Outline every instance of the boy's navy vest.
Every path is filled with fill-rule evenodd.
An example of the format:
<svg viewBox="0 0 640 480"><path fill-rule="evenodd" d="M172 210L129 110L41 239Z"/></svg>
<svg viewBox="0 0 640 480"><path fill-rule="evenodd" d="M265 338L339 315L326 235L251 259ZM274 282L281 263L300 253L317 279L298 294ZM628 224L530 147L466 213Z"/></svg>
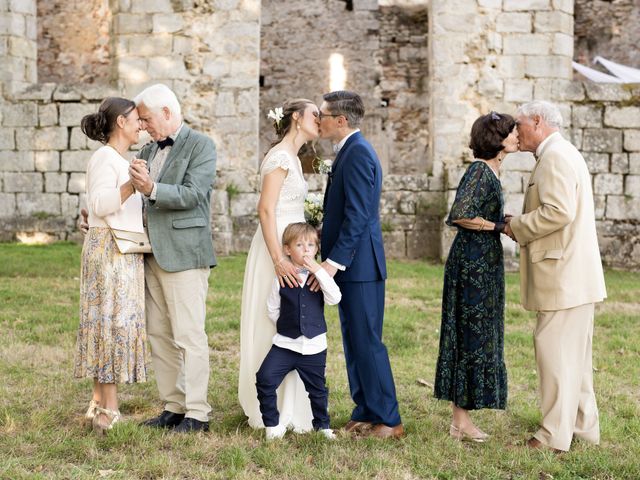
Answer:
<svg viewBox="0 0 640 480"><path fill-rule="evenodd" d="M291 287L286 286L280 288L281 305L280 308L280 315L276 325L277 331L281 335L294 339L302 335L308 338L312 338L327 331L326 323L324 315L324 298L322 290L314 292L310 290L309 286L305 284L303 288L295 286Z"/></svg>

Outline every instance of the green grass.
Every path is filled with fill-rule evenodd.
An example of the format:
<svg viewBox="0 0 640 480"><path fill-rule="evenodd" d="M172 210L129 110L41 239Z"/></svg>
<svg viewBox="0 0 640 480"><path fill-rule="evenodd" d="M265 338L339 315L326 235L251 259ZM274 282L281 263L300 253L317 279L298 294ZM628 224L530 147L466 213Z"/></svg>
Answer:
<svg viewBox="0 0 640 480"><path fill-rule="evenodd" d="M91 381L71 378L77 322L80 248L74 245L61 243L47 246L0 245L0 479L36 478L183 479L201 478L346 479L490 478L503 479L640 479L640 277L637 273L607 271L608 301L597 306L594 346L595 388L600 409L602 443L598 448L577 442L569 453L559 457L543 452L529 452L521 445L534 431L539 420L532 338L534 315L520 308L517 274L507 275L506 358L509 374L509 403L506 412L482 411L473 414L478 424L493 435L490 442L483 445L458 444L448 439L449 405L433 399L432 388L439 337L442 266L418 262L389 262L385 327L385 341L391 356L400 406L407 437L400 441L356 440L343 436L331 443L314 434L288 434L283 442L265 443L262 433L249 429L236 399L237 372L239 357L239 308L245 256L224 257L211 275L207 322L211 355L209 398L213 408L210 434L179 436L139 427L138 422L158 413L161 408L154 381L121 388L121 409L127 419L105 438L97 438L81 421L90 396ZM328 308L329 354L327 371L332 425L338 428L348 421L351 409L336 308Z"/></svg>

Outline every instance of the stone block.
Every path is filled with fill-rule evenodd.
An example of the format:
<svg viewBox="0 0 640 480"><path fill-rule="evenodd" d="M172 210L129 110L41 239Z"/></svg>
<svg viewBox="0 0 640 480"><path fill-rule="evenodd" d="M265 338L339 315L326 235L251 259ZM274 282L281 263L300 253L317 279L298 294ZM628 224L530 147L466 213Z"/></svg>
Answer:
<svg viewBox="0 0 640 480"><path fill-rule="evenodd" d="M485 8L492 9L500 9L502 6L502 0L478 0L478 6Z"/></svg>
<svg viewBox="0 0 640 480"><path fill-rule="evenodd" d="M148 71L149 66L146 58L140 57L124 57L119 59L118 72L122 80L134 85L136 93L139 89L140 85L146 82L149 82L150 78Z"/></svg>
<svg viewBox="0 0 640 480"><path fill-rule="evenodd" d="M169 56L161 57L157 56L148 59L148 76L153 79L160 78L188 78L189 75L186 69L183 57L179 56Z"/></svg>
<svg viewBox="0 0 640 480"><path fill-rule="evenodd" d="M26 38L35 42L37 41L37 16L29 16L25 18L25 22Z"/></svg>
<svg viewBox="0 0 640 480"><path fill-rule="evenodd" d="M115 27L115 32L117 35L130 34L147 34L152 32L153 26L153 20L151 15L144 14L122 13L118 13L113 20Z"/></svg>
<svg viewBox="0 0 640 480"><path fill-rule="evenodd" d="M44 173L45 181L45 192L56 193L66 192L67 188L67 173L50 172Z"/></svg>
<svg viewBox="0 0 640 480"><path fill-rule="evenodd" d="M34 129L33 128L16 130L16 137L18 149L23 150L66 150L68 147L68 133L66 127L45 127Z"/></svg>
<svg viewBox="0 0 640 480"><path fill-rule="evenodd" d="M626 175L624 192L626 196L627 195L634 197L640 197L640 175Z"/></svg>
<svg viewBox="0 0 640 480"><path fill-rule="evenodd" d="M611 173L620 173L624 174L629 173L629 159L627 153L613 153L611 156Z"/></svg>
<svg viewBox="0 0 640 480"><path fill-rule="evenodd" d="M572 114L571 118L573 128L597 128L602 127L602 113L603 109L601 106L593 105L573 105Z"/></svg>
<svg viewBox="0 0 640 480"><path fill-rule="evenodd" d="M491 97L500 98L503 96L504 86L504 81L499 76L495 70L489 69L483 69L479 79L477 89L479 94L485 97Z"/></svg>
<svg viewBox="0 0 640 480"><path fill-rule="evenodd" d="M13 150L15 147L15 134L14 129L10 128L0 128L0 150Z"/></svg>
<svg viewBox="0 0 640 480"><path fill-rule="evenodd" d="M4 104L2 110L3 118L2 122L4 126L17 127L34 127L38 125L37 108L36 103L30 103L8 104Z"/></svg>
<svg viewBox="0 0 640 480"><path fill-rule="evenodd" d="M596 219L601 219L605 217L606 203L606 195L594 195L594 211Z"/></svg>
<svg viewBox="0 0 640 480"><path fill-rule="evenodd" d="M24 15L17 13L10 12L12 13L3 13L0 17L0 35L7 35L19 37L24 37L26 34L26 28L25 19Z"/></svg>
<svg viewBox="0 0 640 480"><path fill-rule="evenodd" d="M94 104L76 103L62 103L60 106L60 117L59 121L61 126L79 126L82 118L86 115L92 114L97 112L98 106Z"/></svg>
<svg viewBox="0 0 640 480"><path fill-rule="evenodd" d="M229 211L229 196L226 191L214 190L211 196L211 210L212 214L217 215L228 215Z"/></svg>
<svg viewBox="0 0 640 480"><path fill-rule="evenodd" d="M595 101L625 101L631 99L631 92L622 85L620 84L612 84L598 83L589 81L585 81L584 84L586 91L587 99Z"/></svg>
<svg viewBox="0 0 640 480"><path fill-rule="evenodd" d="M406 254L406 235L404 231L383 231L383 240L385 247L385 253L388 258L404 258Z"/></svg>
<svg viewBox="0 0 640 480"><path fill-rule="evenodd" d="M79 196L66 193L62 193L60 196L61 210L61 216L67 219L76 218L79 212Z"/></svg>
<svg viewBox="0 0 640 480"><path fill-rule="evenodd" d="M130 11L133 13L137 13L141 14L148 13L173 13L173 9L171 0L137 0L131 3L131 7Z"/></svg>
<svg viewBox="0 0 640 480"><path fill-rule="evenodd" d="M527 152L515 152L507 155L504 159L501 167L503 171L512 171L531 172L534 167L536 162L535 158L531 153Z"/></svg>
<svg viewBox="0 0 640 480"><path fill-rule="evenodd" d="M573 57L574 47L574 36L563 33L555 33L553 37L552 53L556 55L562 55L570 57Z"/></svg>
<svg viewBox="0 0 640 480"><path fill-rule="evenodd" d="M14 56L19 57L23 57L34 61L37 57L37 47L36 42L23 37L9 37L8 45L9 53Z"/></svg>
<svg viewBox="0 0 640 480"><path fill-rule="evenodd" d="M573 16L561 11L558 10L554 11L543 11L535 13L534 22L534 30L537 32L554 32L563 33L569 35L573 35L573 27L574 21Z"/></svg>
<svg viewBox="0 0 640 480"><path fill-rule="evenodd" d="M85 172L87 167L88 162L91 157L92 152L88 151L63 151L61 155L61 170L64 172Z"/></svg>
<svg viewBox="0 0 640 480"><path fill-rule="evenodd" d="M565 82L560 79L557 83L560 90L558 94L558 98L565 101L577 101L579 102L585 100L585 93L584 86L582 82L575 81L571 81Z"/></svg>
<svg viewBox="0 0 640 480"><path fill-rule="evenodd" d="M16 198L17 202L17 208L19 216L30 216L34 214L60 215L61 211L60 206L60 195L56 193L42 193L34 194L18 193Z"/></svg>
<svg viewBox="0 0 640 480"><path fill-rule="evenodd" d="M635 152L636 151L640 151L640 130L624 130L624 150L629 151Z"/></svg>
<svg viewBox="0 0 640 480"><path fill-rule="evenodd" d="M34 152L30 151L3 151L0 155L0 171L9 172L32 172L34 169Z"/></svg>
<svg viewBox="0 0 640 480"><path fill-rule="evenodd" d="M525 75L540 78L559 78L570 79L572 76L572 68L571 63L572 59L569 57L554 55L530 55L525 58Z"/></svg>
<svg viewBox="0 0 640 480"><path fill-rule="evenodd" d="M532 17L530 13L500 13L496 19L496 31L506 33L530 33L532 30Z"/></svg>
<svg viewBox="0 0 640 480"><path fill-rule="evenodd" d="M86 177L85 173L71 173L69 177L68 185L68 189L67 189L69 193L83 193L86 191L85 178Z"/></svg>
<svg viewBox="0 0 640 480"><path fill-rule="evenodd" d="M122 96L122 93L116 89L112 87L107 85L93 84L84 84L80 93L83 100L98 102L95 106L95 111L97 111L99 103L100 102L107 97L116 96Z"/></svg>
<svg viewBox="0 0 640 480"><path fill-rule="evenodd" d="M568 137L570 141L576 148L580 150L582 149L583 135L583 130L581 129L571 129L568 133Z"/></svg>
<svg viewBox="0 0 640 480"><path fill-rule="evenodd" d="M35 170L42 172L58 171L60 167L60 152L56 151L40 151L35 153Z"/></svg>
<svg viewBox="0 0 640 480"><path fill-rule="evenodd" d="M256 208L259 196L257 193L239 193L229 199L230 206L230 210L232 217L248 215L256 215Z"/></svg>
<svg viewBox="0 0 640 480"><path fill-rule="evenodd" d="M628 107L607 106L605 109L604 122L605 126L624 128L640 128L640 107L626 106Z"/></svg>
<svg viewBox="0 0 640 480"><path fill-rule="evenodd" d="M8 172L4 172L4 191L8 193L15 192L42 192L43 188L43 183L42 174L38 173L30 173L22 172L18 173Z"/></svg>
<svg viewBox="0 0 640 480"><path fill-rule="evenodd" d="M240 0L214 0L213 2L216 10L229 11L236 9L238 5L239 1ZM358 8L355 4L354 7Z"/></svg>
<svg viewBox="0 0 640 480"><path fill-rule="evenodd" d="M53 126L58 123L58 112L56 104L43 104L38 106L38 124L40 127Z"/></svg>
<svg viewBox="0 0 640 480"><path fill-rule="evenodd" d="M172 35L168 34L157 34L152 36L146 35L131 35L126 37L128 41L125 55L135 55L139 56L150 57L158 55L163 56L168 55L172 53L173 43ZM191 51L181 52L182 53L191 53Z"/></svg>
<svg viewBox="0 0 640 480"><path fill-rule="evenodd" d="M15 216L16 212L16 203L15 194L0 193L0 218L10 218Z"/></svg>
<svg viewBox="0 0 640 480"><path fill-rule="evenodd" d="M20 13L32 16L36 15L36 1L14 0L9 0L9 11L17 13Z"/></svg>
<svg viewBox="0 0 640 480"><path fill-rule="evenodd" d="M545 34L505 34L503 37L503 55L539 55L548 58L550 57L545 56L551 52L552 36Z"/></svg>
<svg viewBox="0 0 640 480"><path fill-rule="evenodd" d="M618 195L622 194L624 190L623 185L623 175L606 173L603 173L594 175L594 194L613 195Z"/></svg>
<svg viewBox="0 0 640 480"><path fill-rule="evenodd" d="M588 128L584 130L583 145L582 147L584 151L591 152L600 152L617 153L622 151L622 131L615 129L594 129Z"/></svg>
<svg viewBox="0 0 640 480"><path fill-rule="evenodd" d="M445 183L447 189L457 189L458 186L466 170L466 167L459 167L454 166L445 168L446 178L446 185Z"/></svg>
<svg viewBox="0 0 640 480"><path fill-rule="evenodd" d="M640 203L636 197L628 197L621 195L610 195L607 197L606 212L605 218L613 220L640 220Z"/></svg>
<svg viewBox="0 0 640 480"><path fill-rule="evenodd" d="M524 197L524 193L516 193L512 192L505 195L505 201L504 212L505 214L516 215L522 212Z"/></svg>
<svg viewBox="0 0 640 480"><path fill-rule="evenodd" d="M575 14L574 13L574 4L575 0L552 0L552 5L554 9L562 11L571 15Z"/></svg>
<svg viewBox="0 0 640 480"><path fill-rule="evenodd" d="M503 55L498 57L497 62L497 69L499 74L505 79L520 78L524 78L524 57L520 55ZM505 85L509 85L508 81Z"/></svg>
<svg viewBox="0 0 640 480"><path fill-rule="evenodd" d="M522 185L523 181L523 177L528 178L528 175L524 175L520 172L514 171L506 171L501 174L500 181L505 192L509 192L520 193L524 191Z"/></svg>
<svg viewBox="0 0 640 480"><path fill-rule="evenodd" d="M178 15L171 13L173 14L154 14L153 17L152 29L153 33L175 33L181 30L184 26L184 22L182 16Z"/></svg>
<svg viewBox="0 0 640 480"><path fill-rule="evenodd" d="M80 91L77 87L70 85L63 85L58 85L53 94L53 100L58 101L72 101L81 100L82 96Z"/></svg>
<svg viewBox="0 0 640 480"><path fill-rule="evenodd" d="M234 116L236 112L234 96L233 92L220 92L215 101L214 111L216 116Z"/></svg>
<svg viewBox="0 0 640 480"><path fill-rule="evenodd" d="M609 172L609 156L607 153L583 152L583 156L587 165L589 171L592 175L599 173L605 173Z"/></svg>
<svg viewBox="0 0 640 480"><path fill-rule="evenodd" d="M85 134L81 131L80 127L75 127L71 129L70 142L70 150L79 150L87 148L87 138Z"/></svg>
<svg viewBox="0 0 640 480"><path fill-rule="evenodd" d="M528 11L549 10L551 9L550 0L503 0L503 10L508 12L509 11Z"/></svg>
<svg viewBox="0 0 640 480"><path fill-rule="evenodd" d="M171 36L173 43L172 50L174 54L186 55L192 53L194 49L194 43L192 38L175 34ZM215 58L219 58L216 54ZM206 55L205 57L205 64L206 62Z"/></svg>
<svg viewBox="0 0 640 480"><path fill-rule="evenodd" d="M640 174L640 153L630 153L629 156L629 173L634 174Z"/></svg>
<svg viewBox="0 0 640 480"><path fill-rule="evenodd" d="M533 84L532 80L522 79L520 80L510 80L505 84L504 95L504 100L510 102L528 102L532 100L533 94Z"/></svg>

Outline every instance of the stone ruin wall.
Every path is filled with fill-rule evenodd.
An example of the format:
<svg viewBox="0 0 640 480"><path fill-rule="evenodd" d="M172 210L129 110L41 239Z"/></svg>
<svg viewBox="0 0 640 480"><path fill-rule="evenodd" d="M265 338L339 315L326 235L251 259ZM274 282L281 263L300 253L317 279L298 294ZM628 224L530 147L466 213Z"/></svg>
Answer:
<svg viewBox="0 0 640 480"><path fill-rule="evenodd" d="M78 239L74 221L84 200L84 168L96 145L81 134L78 127L81 116L93 110L104 96L119 92L130 96L154 81L166 81L181 97L188 123L209 133L219 146L219 172L211 208L218 253L246 250L256 225L255 211L258 187L257 166L264 150L258 146L258 123L266 110L258 100L259 10L257 0L166 1L124 0L112 2L110 40L112 77L118 81L110 86L37 83L36 2L0 2L0 56L7 67L1 71L2 93L0 100L0 216L2 241L36 236L52 239ZM428 93L415 91L428 100L428 153L415 171L416 162L389 155L381 208L386 246L390 256L435 257L446 255L451 235L441 224L460 177L471 157L466 144L469 127L478 114L491 110L513 112L517 104L538 97L560 102L567 126L564 133L581 148L592 172L601 247L606 264L631 268L640 268L640 124L638 86L602 85L573 81L569 63L573 55L573 2L556 0L452 0L444 2L432 1L429 7ZM369 97L376 122L364 131L384 153L379 141L391 135L380 127L390 119L392 110L375 104L384 96L384 80L394 78L392 61L385 65L394 18L380 13L365 9L364 14L379 31L375 72L380 83ZM516 154L506 158L502 177L508 210L518 212L521 206L524 186L534 160L529 154ZM310 189L321 192L323 178L310 174ZM320 83L311 93L327 90ZM402 166L395 172L388 169L396 164ZM362 82L371 80L362 72ZM343 9L345 2L334 2ZM505 246L513 253L513 244Z"/></svg>

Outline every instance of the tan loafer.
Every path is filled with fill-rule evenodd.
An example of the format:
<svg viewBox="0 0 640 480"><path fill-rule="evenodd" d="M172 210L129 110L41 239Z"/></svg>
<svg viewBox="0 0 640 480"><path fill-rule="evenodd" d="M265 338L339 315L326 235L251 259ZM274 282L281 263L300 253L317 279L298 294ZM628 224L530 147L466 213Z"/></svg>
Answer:
<svg viewBox="0 0 640 480"><path fill-rule="evenodd" d="M383 439L398 439L404 436L404 429L402 424L392 427L382 424L375 425L368 433L368 436Z"/></svg>

